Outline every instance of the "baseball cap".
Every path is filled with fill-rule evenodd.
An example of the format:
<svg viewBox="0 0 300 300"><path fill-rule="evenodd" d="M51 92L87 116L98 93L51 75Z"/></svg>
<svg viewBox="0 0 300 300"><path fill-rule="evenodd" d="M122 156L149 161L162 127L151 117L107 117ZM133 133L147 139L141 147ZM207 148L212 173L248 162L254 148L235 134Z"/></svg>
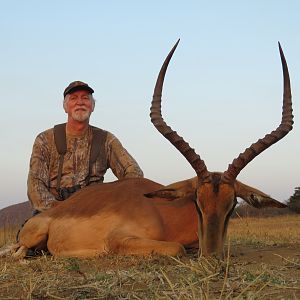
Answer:
<svg viewBox="0 0 300 300"><path fill-rule="evenodd" d="M74 81L69 84L64 91L63 95L66 96L66 95L79 90L85 90L91 93L91 94L95 92L94 91L88 84L81 81Z"/></svg>

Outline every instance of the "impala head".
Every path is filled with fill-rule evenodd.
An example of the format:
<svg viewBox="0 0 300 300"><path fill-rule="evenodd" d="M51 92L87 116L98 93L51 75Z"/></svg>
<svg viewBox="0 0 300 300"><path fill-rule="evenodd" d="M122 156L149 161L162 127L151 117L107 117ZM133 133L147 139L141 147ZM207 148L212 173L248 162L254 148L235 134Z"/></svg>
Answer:
<svg viewBox="0 0 300 300"><path fill-rule="evenodd" d="M258 208L269 206L277 207L281 208L286 206L262 192L256 189L246 185L236 180L239 173L249 162L266 149L281 139L292 129L293 121L291 95L289 75L285 58L280 45L279 48L283 71L284 86L283 101L282 120L278 128L253 144L242 153L230 164L225 172L221 173L208 171L204 162L190 145L166 124L162 117L161 110L161 98L164 79L168 65L175 50L179 42L179 40L172 49L165 60L159 73L154 91L153 99L151 109L151 121L159 132L174 145L187 160L196 172L197 177L172 184L160 190L149 193L145 196L152 197L160 197L172 200L177 199L194 200L199 218L199 245L203 254L210 255L214 253L218 254L222 254L225 237L229 218L237 202L237 197L241 198L251 205Z"/></svg>

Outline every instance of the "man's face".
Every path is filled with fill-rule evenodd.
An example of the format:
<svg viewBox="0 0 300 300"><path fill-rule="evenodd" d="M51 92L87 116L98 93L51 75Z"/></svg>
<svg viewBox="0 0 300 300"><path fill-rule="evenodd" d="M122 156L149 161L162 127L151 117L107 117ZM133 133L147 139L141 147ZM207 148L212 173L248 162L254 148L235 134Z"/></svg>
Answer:
<svg viewBox="0 0 300 300"><path fill-rule="evenodd" d="M79 90L79 91L74 92L67 95L64 101L64 107L65 111L68 115L68 117L76 121L80 122L84 122L88 120L90 116L94 109L94 101L93 101L91 96L88 91L83 90Z"/></svg>

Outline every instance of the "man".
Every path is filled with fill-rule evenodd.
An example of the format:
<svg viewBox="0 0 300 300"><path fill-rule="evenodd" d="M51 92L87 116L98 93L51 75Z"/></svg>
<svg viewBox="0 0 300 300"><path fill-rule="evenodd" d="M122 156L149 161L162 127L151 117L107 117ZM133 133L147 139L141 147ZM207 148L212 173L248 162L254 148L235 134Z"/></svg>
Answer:
<svg viewBox="0 0 300 300"><path fill-rule="evenodd" d="M30 163L30 168L28 178L28 197L36 214L57 205L59 201L64 200L74 192L88 184L103 183L103 176L109 167L118 179L133 177L143 177L143 173L139 166L132 156L128 153L117 138L111 133L91 126L89 123L90 116L94 109L95 101L92 95L95 91L87 84L80 81L76 81L69 84L69 86L65 89L63 107L68 116L66 124L58 125L63 129L65 136L66 154L60 155L56 144L55 131L53 128L47 130L39 134L34 143ZM90 164L90 153L93 146L99 153L94 163ZM101 132L95 147L93 137L96 133Z"/></svg>

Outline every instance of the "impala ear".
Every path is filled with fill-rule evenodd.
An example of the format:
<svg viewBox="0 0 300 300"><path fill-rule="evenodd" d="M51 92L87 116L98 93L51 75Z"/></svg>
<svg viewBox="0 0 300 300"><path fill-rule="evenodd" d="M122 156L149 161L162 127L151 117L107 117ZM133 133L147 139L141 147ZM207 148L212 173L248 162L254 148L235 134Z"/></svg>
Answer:
<svg viewBox="0 0 300 300"><path fill-rule="evenodd" d="M285 208L288 206L272 198L268 195L256 189L246 185L236 180L235 184L235 188L236 196L241 198L245 201L250 205L256 208L270 207Z"/></svg>
<svg viewBox="0 0 300 300"><path fill-rule="evenodd" d="M143 195L149 198L155 198L153 197L164 198L169 200L182 199L187 199L194 200L196 196L197 185L198 179L197 181L197 177L194 178L174 183L164 187L164 188L148 193L147 193Z"/></svg>

